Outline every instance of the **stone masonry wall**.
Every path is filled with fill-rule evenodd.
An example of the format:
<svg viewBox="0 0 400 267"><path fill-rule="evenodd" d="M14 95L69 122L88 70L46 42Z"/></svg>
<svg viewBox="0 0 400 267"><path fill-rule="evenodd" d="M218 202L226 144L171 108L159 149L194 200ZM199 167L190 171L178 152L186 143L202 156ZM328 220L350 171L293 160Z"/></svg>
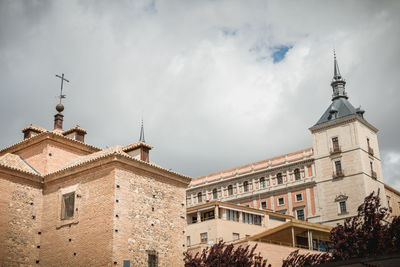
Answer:
<svg viewBox="0 0 400 267"><path fill-rule="evenodd" d="M39 248L36 247L40 244L40 236L38 233L40 230L42 206L42 193L40 188L32 182L10 175L0 173L0 262L0 266L34 266L39 258Z"/></svg>
<svg viewBox="0 0 400 267"><path fill-rule="evenodd" d="M147 266L148 260L148 251L153 251L157 253L159 266L183 266L183 253L186 248L184 240L185 235L184 230L186 225L185 214L185 186L164 178L136 169L129 170L116 170L115 186L114 236L113 249L113 258L117 262L117 266L122 266L123 260L130 260L132 266Z"/></svg>

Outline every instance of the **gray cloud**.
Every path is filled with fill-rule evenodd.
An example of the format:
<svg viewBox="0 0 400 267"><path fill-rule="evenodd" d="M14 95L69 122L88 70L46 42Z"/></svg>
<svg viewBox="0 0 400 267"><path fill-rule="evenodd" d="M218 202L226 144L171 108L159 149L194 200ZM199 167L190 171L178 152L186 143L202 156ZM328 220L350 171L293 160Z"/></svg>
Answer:
<svg viewBox="0 0 400 267"><path fill-rule="evenodd" d="M347 80L347 91L354 106L362 105L366 112L366 119L380 129L379 138L383 158L385 179L390 184L398 186L399 162L392 159L400 153L398 118L399 109L399 65L400 7L398 1L359 1L333 2L309 1L299 4L283 1L90 1L0 1L0 111L3 130L0 140L2 148L22 139L20 130L30 123L51 129L60 82L53 75L64 72L71 82L66 86L65 115L65 128L78 124L89 131L87 142L103 147L136 142L139 136L140 117L144 116L147 141L156 148L151 154L152 160L163 166L192 176L196 176L312 146L309 130L330 103L331 89L329 85L332 75L332 48L336 48L342 74ZM283 60L274 64L272 56L275 48L283 45L291 47Z"/></svg>

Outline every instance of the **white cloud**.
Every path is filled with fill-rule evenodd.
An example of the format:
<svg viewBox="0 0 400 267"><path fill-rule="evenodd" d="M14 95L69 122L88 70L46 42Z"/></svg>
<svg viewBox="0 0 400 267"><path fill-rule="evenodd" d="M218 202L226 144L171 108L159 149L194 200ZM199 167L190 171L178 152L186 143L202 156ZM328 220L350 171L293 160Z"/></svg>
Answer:
<svg viewBox="0 0 400 267"><path fill-rule="evenodd" d="M347 80L349 99L355 106L362 104L366 111L366 118L380 129L380 143L385 161L387 151L400 152L399 129L393 121L400 110L396 100L400 97L398 88L400 19L398 2L347 1L340 4L334 2L310 1L299 4L283 1L60 1L7 2L0 3L0 111L2 124L6 125L0 138L1 147L19 141L19 130L31 122L51 129L59 85L53 74L64 72L71 82L66 88L65 115L66 128L78 124L89 131L87 141L100 146L131 143L138 139L141 115L145 120L146 140L156 148L150 157L162 166L195 176L311 146L311 136L307 129L315 123L329 104L331 93L329 84L332 74L332 47L336 47L342 74ZM281 62L272 64L273 46L288 45L292 47Z"/></svg>

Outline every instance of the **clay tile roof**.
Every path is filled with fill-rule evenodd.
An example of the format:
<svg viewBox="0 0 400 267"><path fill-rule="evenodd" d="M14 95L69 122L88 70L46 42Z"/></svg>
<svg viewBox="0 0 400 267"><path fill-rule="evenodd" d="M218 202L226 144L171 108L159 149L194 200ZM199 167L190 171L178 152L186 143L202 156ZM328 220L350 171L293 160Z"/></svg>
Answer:
<svg viewBox="0 0 400 267"><path fill-rule="evenodd" d="M156 168L185 178L190 180L192 178L174 171L166 169L156 164L149 162L142 161L134 158L124 152L125 147L118 145L112 147L96 152L86 156L81 157L67 164L62 168L52 173L47 174L46 176L54 175L68 169L72 169L79 166L87 164L108 156L113 155L118 155L122 156L131 160L137 161L142 163Z"/></svg>
<svg viewBox="0 0 400 267"><path fill-rule="evenodd" d="M76 126L70 129L63 132L63 135L66 135L75 131L81 132L85 134L87 134L86 130L85 130L78 125L76 125Z"/></svg>
<svg viewBox="0 0 400 267"><path fill-rule="evenodd" d="M0 157L0 165L3 166L7 167L11 169L18 170L27 173L37 175L41 175L40 173L27 163L24 159L17 155L9 153L7 153Z"/></svg>
<svg viewBox="0 0 400 267"><path fill-rule="evenodd" d="M81 165L85 163L91 162L97 159L105 157L114 154L119 154L129 156L129 155L122 151L122 147L118 145L112 147L104 149L100 151L84 156L78 158L70 162L60 169L61 170Z"/></svg>
<svg viewBox="0 0 400 267"><path fill-rule="evenodd" d="M125 152L127 152L135 149L142 146L147 148L152 149L153 147L146 143L142 141L140 141L126 146L121 149Z"/></svg>
<svg viewBox="0 0 400 267"><path fill-rule="evenodd" d="M46 132L47 132L47 130L41 127L40 127L32 124L22 130L22 132L24 132L28 130L32 130L39 133Z"/></svg>

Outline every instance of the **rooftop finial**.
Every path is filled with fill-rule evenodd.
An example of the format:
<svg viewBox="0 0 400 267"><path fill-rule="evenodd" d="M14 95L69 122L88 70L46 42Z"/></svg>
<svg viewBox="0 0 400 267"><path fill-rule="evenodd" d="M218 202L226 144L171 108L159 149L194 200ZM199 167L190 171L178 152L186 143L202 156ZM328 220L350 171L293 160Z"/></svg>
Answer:
<svg viewBox="0 0 400 267"><path fill-rule="evenodd" d="M144 132L143 117L141 121L141 126L140 137L139 142L145 142Z"/></svg>
<svg viewBox="0 0 400 267"><path fill-rule="evenodd" d="M334 75L331 85L333 89L333 93L332 100L343 97L347 99L348 98L346 93L345 90L345 86L346 82L342 77L340 73L336 56L335 48L334 50Z"/></svg>
<svg viewBox="0 0 400 267"><path fill-rule="evenodd" d="M68 82L70 81L64 78L64 73L61 74L63 75L56 75L56 77L61 79L61 86L60 95L59 97L60 101L58 105L57 103L56 110L59 112L53 117L55 117L54 122L54 130L59 129L57 130L62 130L63 126L63 116L61 113L64 109L64 107L62 103L61 104L62 99L66 97L67 96L63 95L63 83L64 81Z"/></svg>

